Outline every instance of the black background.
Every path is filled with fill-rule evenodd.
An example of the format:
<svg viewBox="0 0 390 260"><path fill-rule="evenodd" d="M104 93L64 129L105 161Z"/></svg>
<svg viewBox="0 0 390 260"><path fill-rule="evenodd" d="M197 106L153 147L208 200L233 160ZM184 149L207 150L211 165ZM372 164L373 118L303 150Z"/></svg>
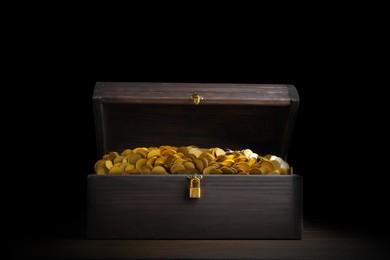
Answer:
<svg viewBox="0 0 390 260"><path fill-rule="evenodd" d="M302 175L304 180L304 220L343 229L379 234L385 234L389 229L387 208L388 186L388 165L387 114L385 70L377 61L383 58L375 32L350 23L328 27L320 23L309 29L299 24L286 24L270 32L263 31L264 26L249 27L232 23L198 27L197 23L176 29L177 19L163 24L155 23L147 25L135 20L129 21L126 29L115 30L115 26L103 29L103 23L92 26L96 20L87 20L86 24L72 26L55 24L54 29L47 27L51 18L31 24L27 22L20 28L15 28L4 38L7 45L2 49L1 68L2 128L4 129L2 198L6 206L6 228L13 237L85 237L86 178L93 170L93 164L97 160L92 105L92 92L96 81L214 82L223 83L288 83L297 87L301 100L289 160L296 173ZM247 23L256 25L254 18Z"/></svg>

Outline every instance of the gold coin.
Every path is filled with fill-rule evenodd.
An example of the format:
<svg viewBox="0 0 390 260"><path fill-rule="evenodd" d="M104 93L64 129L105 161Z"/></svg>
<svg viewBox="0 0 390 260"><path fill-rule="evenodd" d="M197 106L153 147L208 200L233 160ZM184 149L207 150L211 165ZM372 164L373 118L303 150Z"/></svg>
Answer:
<svg viewBox="0 0 390 260"><path fill-rule="evenodd" d="M190 170L195 169L195 166L193 162L186 162L184 163L183 164L183 165L186 169L190 171Z"/></svg>
<svg viewBox="0 0 390 260"><path fill-rule="evenodd" d="M175 164L171 166L170 171L173 174L188 173L190 172L182 165L180 164Z"/></svg>
<svg viewBox="0 0 390 260"><path fill-rule="evenodd" d="M109 160L114 161L114 159L118 156L120 155L116 152L109 152L108 157L109 155Z"/></svg>
<svg viewBox="0 0 390 260"><path fill-rule="evenodd" d="M105 175L109 173L109 169L106 167L104 166L106 165L102 165L102 166L97 168L95 172L97 173L95 174L101 175Z"/></svg>
<svg viewBox="0 0 390 260"><path fill-rule="evenodd" d="M129 165L128 164L124 170L125 173L131 173L129 172L135 169L135 166L130 164Z"/></svg>
<svg viewBox="0 0 390 260"><path fill-rule="evenodd" d="M131 149L126 149L122 152L122 156L126 157L127 156L128 156L133 153Z"/></svg>
<svg viewBox="0 0 390 260"><path fill-rule="evenodd" d="M204 158L197 158L201 161L202 161L204 167L203 168L203 169L207 167L209 163L208 159Z"/></svg>
<svg viewBox="0 0 390 260"><path fill-rule="evenodd" d="M214 147L213 152L216 158L217 157L218 157L222 155L225 155L226 152L222 149L220 148L215 148Z"/></svg>
<svg viewBox="0 0 390 260"><path fill-rule="evenodd" d="M179 158L175 160L174 163L175 164L184 164L182 163L186 162L186 160L181 158Z"/></svg>
<svg viewBox="0 0 390 260"><path fill-rule="evenodd" d="M210 171L210 174L222 174L222 171L219 169L215 169L217 168L213 169Z"/></svg>
<svg viewBox="0 0 390 260"><path fill-rule="evenodd" d="M280 163L276 160L271 160L270 162L272 163L274 171L275 170L280 168Z"/></svg>
<svg viewBox="0 0 390 260"><path fill-rule="evenodd" d="M162 165L165 163L166 159L165 157L160 157L156 159L154 163L155 166Z"/></svg>
<svg viewBox="0 0 390 260"><path fill-rule="evenodd" d="M280 175L280 174L279 170L273 170L275 171L271 171L267 174L270 175Z"/></svg>
<svg viewBox="0 0 390 260"><path fill-rule="evenodd" d="M109 169L113 167L113 165L112 161L108 160L107 160L105 164L107 169Z"/></svg>
<svg viewBox="0 0 390 260"><path fill-rule="evenodd" d="M125 157L123 156L118 156L114 159L113 163L115 164L118 163L122 163L122 162Z"/></svg>
<svg viewBox="0 0 390 260"><path fill-rule="evenodd" d="M106 160L102 159L100 160L99 160L95 163L94 168L94 169L96 172L98 168L102 166L106 166L105 165Z"/></svg>
<svg viewBox="0 0 390 260"><path fill-rule="evenodd" d="M110 168L109 173L110 174L122 174L123 172L121 167L117 166L114 166Z"/></svg>
<svg viewBox="0 0 390 260"><path fill-rule="evenodd" d="M262 174L262 171L258 168L252 168L249 170L249 174Z"/></svg>
<svg viewBox="0 0 390 260"><path fill-rule="evenodd" d="M286 170L287 172L289 168L289 164L286 162L284 161L280 164L280 168Z"/></svg>
<svg viewBox="0 0 390 260"><path fill-rule="evenodd" d="M211 171L217 168L214 166L209 166L205 168L204 167L203 174L210 174Z"/></svg>
<svg viewBox="0 0 390 260"><path fill-rule="evenodd" d="M250 149L246 149L244 150L243 151L244 155L248 158L250 158L253 153Z"/></svg>
<svg viewBox="0 0 390 260"><path fill-rule="evenodd" d="M173 155L168 155L166 158L166 163L172 163L172 164L178 159L180 159Z"/></svg>
<svg viewBox="0 0 390 260"><path fill-rule="evenodd" d="M261 167L266 167L271 171L275 170L274 169L274 165L269 161L263 161L260 163Z"/></svg>
<svg viewBox="0 0 390 260"><path fill-rule="evenodd" d="M223 174L233 174L236 172L233 170L234 169L226 166L224 166L219 169L221 170Z"/></svg>
<svg viewBox="0 0 390 260"><path fill-rule="evenodd" d="M189 151L187 147L183 146L182 146L178 148L177 153L181 153L185 155L186 157L189 153Z"/></svg>
<svg viewBox="0 0 390 260"><path fill-rule="evenodd" d="M268 167L264 166L261 166L259 170L260 170L262 174L267 174L271 171Z"/></svg>
<svg viewBox="0 0 390 260"><path fill-rule="evenodd" d="M142 171L139 169L134 168L134 169L128 171L127 173L130 174L142 174Z"/></svg>
<svg viewBox="0 0 390 260"><path fill-rule="evenodd" d="M253 157L249 159L247 163L248 163L250 167L254 167L253 166L257 161L257 159Z"/></svg>
<svg viewBox="0 0 390 260"><path fill-rule="evenodd" d="M176 154L176 151L172 149L166 149L162 151L161 150L161 155L164 156L172 155Z"/></svg>
<svg viewBox="0 0 390 260"><path fill-rule="evenodd" d="M201 159L194 159L193 163L194 163L196 169L201 173L203 171L204 167L204 165Z"/></svg>
<svg viewBox="0 0 390 260"><path fill-rule="evenodd" d="M227 159L223 161L222 164L226 166L231 166L235 163L234 160L230 159Z"/></svg>
<svg viewBox="0 0 390 260"><path fill-rule="evenodd" d="M241 168L246 172L248 172L250 169L251 168L249 164L245 162L240 162L236 164L237 166Z"/></svg>
<svg viewBox="0 0 390 260"><path fill-rule="evenodd" d="M159 149L153 149L147 154L147 158L149 159L153 157L159 157L160 155L161 154Z"/></svg>
<svg viewBox="0 0 390 260"><path fill-rule="evenodd" d="M197 159L202 153L202 151L198 148L193 148L189 149L189 154L193 154Z"/></svg>
<svg viewBox="0 0 390 260"><path fill-rule="evenodd" d="M125 172L125 168L130 165L129 163L125 162L123 163L122 163L118 166L121 168L122 172Z"/></svg>
<svg viewBox="0 0 390 260"><path fill-rule="evenodd" d="M227 159L228 157L225 155L218 155L220 156L216 157L216 161L221 162Z"/></svg>
<svg viewBox="0 0 390 260"><path fill-rule="evenodd" d="M142 156L141 155L137 153L134 153L130 155L126 157L125 157L128 163L135 165L138 160L142 158Z"/></svg>
<svg viewBox="0 0 390 260"><path fill-rule="evenodd" d="M146 158L143 158L139 159L136 163L136 168L139 169L143 168L147 163L147 159Z"/></svg>
<svg viewBox="0 0 390 260"><path fill-rule="evenodd" d="M148 150L148 148L144 147L138 147L134 149L133 148L133 153L137 153L138 151L142 151L147 152Z"/></svg>
<svg viewBox="0 0 390 260"><path fill-rule="evenodd" d="M142 168L141 170L142 174L151 174L151 172L153 168L151 165L147 165L143 167Z"/></svg>
<svg viewBox="0 0 390 260"><path fill-rule="evenodd" d="M148 159L146 165L149 165L154 166L155 162L157 158L158 157L152 157Z"/></svg>
<svg viewBox="0 0 390 260"><path fill-rule="evenodd" d="M151 174L167 174L167 173L166 169L162 166L156 166L152 169Z"/></svg>

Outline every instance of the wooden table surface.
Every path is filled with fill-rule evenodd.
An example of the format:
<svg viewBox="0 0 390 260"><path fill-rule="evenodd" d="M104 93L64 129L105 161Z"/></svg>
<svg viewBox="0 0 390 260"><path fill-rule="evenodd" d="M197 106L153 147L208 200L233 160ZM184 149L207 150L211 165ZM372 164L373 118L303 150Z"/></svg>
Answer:
<svg viewBox="0 0 390 260"><path fill-rule="evenodd" d="M89 240L80 238L74 239L52 239L16 238L11 241L11 245L4 252L8 259L387 259L389 255L389 247L384 239L375 234L365 234L361 232L342 231L323 227L319 225L304 223L304 240Z"/></svg>

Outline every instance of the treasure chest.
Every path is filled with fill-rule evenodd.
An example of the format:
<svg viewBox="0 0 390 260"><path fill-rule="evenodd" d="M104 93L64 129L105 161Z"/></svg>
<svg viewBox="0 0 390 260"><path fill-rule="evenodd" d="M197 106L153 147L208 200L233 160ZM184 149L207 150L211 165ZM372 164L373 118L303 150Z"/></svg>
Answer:
<svg viewBox="0 0 390 260"><path fill-rule="evenodd" d="M204 174L198 170L158 174L149 171L145 174L133 169L128 171L136 174L89 174L88 179L87 202L87 237L93 239L302 239L302 178L291 171L273 174L266 174L260 170L244 174L237 174L227 170L223 173L215 169L211 172L223 174ZM120 153L136 148L141 149L165 147L210 148L214 147L221 150L213 150L215 157L222 149L229 157L228 151L249 151L259 157L270 154L287 162L288 149L292 138L294 124L299 102L299 98L296 88L290 85L180 83L115 82L98 82L95 86L93 97L97 144L99 159L113 151Z"/></svg>

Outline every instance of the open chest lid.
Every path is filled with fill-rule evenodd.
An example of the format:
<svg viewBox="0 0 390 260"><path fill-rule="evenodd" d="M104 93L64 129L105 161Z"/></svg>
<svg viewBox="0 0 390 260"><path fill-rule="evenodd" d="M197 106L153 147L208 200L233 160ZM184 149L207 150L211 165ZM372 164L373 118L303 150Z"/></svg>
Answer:
<svg viewBox="0 0 390 260"><path fill-rule="evenodd" d="M127 148L159 146L163 145L182 146L194 145L203 148L219 147L225 149L250 149L261 155L273 154L287 160L288 150L291 141L294 124L299 102L299 98L296 88L291 85L251 84L168 83L126 82L98 82L95 86L93 98L98 154L100 156L110 151L116 151L120 152Z"/></svg>

